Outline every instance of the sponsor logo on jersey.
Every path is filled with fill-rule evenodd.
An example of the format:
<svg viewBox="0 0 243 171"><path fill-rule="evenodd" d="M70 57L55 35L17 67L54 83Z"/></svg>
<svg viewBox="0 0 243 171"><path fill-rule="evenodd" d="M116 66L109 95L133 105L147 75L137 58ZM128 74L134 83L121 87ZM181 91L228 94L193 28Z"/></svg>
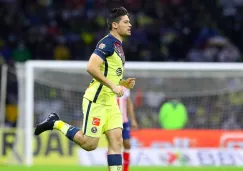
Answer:
<svg viewBox="0 0 243 171"><path fill-rule="evenodd" d="M98 118L94 117L92 123L92 125L99 126L100 124L100 118Z"/></svg>
<svg viewBox="0 0 243 171"><path fill-rule="evenodd" d="M116 71L117 76L121 76L122 74L122 69L120 68L119 67Z"/></svg>

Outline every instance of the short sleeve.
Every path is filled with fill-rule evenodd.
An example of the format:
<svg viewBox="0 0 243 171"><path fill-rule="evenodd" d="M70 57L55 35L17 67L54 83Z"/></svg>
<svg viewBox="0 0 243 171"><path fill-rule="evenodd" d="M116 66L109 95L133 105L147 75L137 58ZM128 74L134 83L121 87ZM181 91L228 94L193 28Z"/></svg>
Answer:
<svg viewBox="0 0 243 171"><path fill-rule="evenodd" d="M112 55L114 51L113 45L112 41L106 38L102 40L97 44L96 48L93 53L94 53L99 56L104 60L105 60L105 58Z"/></svg>

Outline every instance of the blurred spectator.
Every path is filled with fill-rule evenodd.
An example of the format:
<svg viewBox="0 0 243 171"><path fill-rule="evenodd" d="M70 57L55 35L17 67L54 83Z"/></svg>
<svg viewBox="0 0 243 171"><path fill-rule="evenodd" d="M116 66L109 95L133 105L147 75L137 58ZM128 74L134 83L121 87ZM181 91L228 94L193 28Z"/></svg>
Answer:
<svg viewBox="0 0 243 171"><path fill-rule="evenodd" d="M25 45L24 43L20 42L17 47L13 50L13 58L15 62L24 62L30 59L31 59L31 55L29 50Z"/></svg>
<svg viewBox="0 0 243 171"><path fill-rule="evenodd" d="M201 50L199 50L201 49L196 47L191 49L190 50L187 55L187 60L193 62L202 62L206 60L203 59L203 55Z"/></svg>
<svg viewBox="0 0 243 171"><path fill-rule="evenodd" d="M18 115L17 105L15 104L10 104L6 105L6 125L10 127L14 127L16 126L17 116L18 116L17 113Z"/></svg>
<svg viewBox="0 0 243 171"><path fill-rule="evenodd" d="M179 129L183 129L187 123L188 119L188 115L187 110L183 103L178 100L174 99L175 100L170 100L162 104L162 105L159 112L159 119L161 127L165 129L172 129L170 130Z"/></svg>
<svg viewBox="0 0 243 171"><path fill-rule="evenodd" d="M3 39L0 39L0 52L1 60L2 62L6 62L9 63L12 59L11 60L12 54L12 52L8 45L5 43Z"/></svg>
<svg viewBox="0 0 243 171"><path fill-rule="evenodd" d="M183 0L157 0L151 1L129 0L19 0L0 0L0 15L2 16L0 38L0 60L9 64L16 62L23 62L31 59L54 60L87 60L90 56L94 49L98 40L105 36L108 32L106 28L106 15L111 7L123 6L128 9L133 27L132 30L132 36L123 42L124 50L126 54L126 60L131 61L179 61L202 62L242 62L243 26L243 0L221 0L217 1ZM182 95L181 99L183 103L188 109L189 120L188 127L193 128L222 128L233 129L243 127L243 122L237 118L241 116L243 103L238 92L235 94L230 92L227 94L221 94L216 97L207 94L202 97L191 96L187 98ZM193 88L201 87L197 84L202 84L206 86L205 81L195 81L185 80L186 84L182 80L174 78L158 84L158 89L151 88L159 80L152 80L152 85L147 85L149 89L139 88L136 93L136 109L139 110L139 120L143 127L149 127L154 126L159 127L157 114L160 103L164 98L162 91L169 92L177 92L178 85L190 85L184 89L193 91ZM58 97L58 101L52 100L53 96L49 95L52 102L39 100L36 103L38 108L44 110L43 106L50 104L60 110L61 106L69 111L63 111L64 114L70 114L70 110L75 108L71 103L67 97ZM8 87L8 98L11 102L10 105L17 104L17 86L16 82L12 82ZM8 113L14 113L15 109L14 106L9 106ZM9 117L10 122L14 122L15 114ZM228 117L229 113L235 113L235 117ZM76 117L79 115L80 111L75 109ZM218 102L220 105L210 105ZM195 92L204 91L195 89ZM67 104L67 106L60 105L63 103ZM212 84L210 80L207 86ZM77 99L82 95L76 95ZM44 111L38 111L40 115ZM72 98L76 96L72 94Z"/></svg>
<svg viewBox="0 0 243 171"><path fill-rule="evenodd" d="M222 123L222 129L228 130L229 129L240 129L241 128L239 124L238 124L235 116L233 114L231 117L230 115L226 121Z"/></svg>
<svg viewBox="0 0 243 171"><path fill-rule="evenodd" d="M57 60L66 60L70 59L71 55L70 51L66 45L65 46L65 42L64 40L60 40L60 41L56 46L54 49L54 59Z"/></svg>
<svg viewBox="0 0 243 171"><path fill-rule="evenodd" d="M221 62L233 62L240 61L240 54L238 48L234 46L234 45L229 42L227 43L223 46L221 51L219 52L218 57L218 61Z"/></svg>
<svg viewBox="0 0 243 171"><path fill-rule="evenodd" d="M193 1L186 1L182 0L170 1L165 0L161 1L138 1L140 0L125 1L79 0L42 0L30 1L32 0L6 1L1 0L0 10L4 20L0 21L4 27L1 32L3 39L5 51L4 56L9 60L11 51L22 39L31 55L31 59L51 59L53 50L63 54L54 54L54 59L67 60L84 60L88 59L94 48L97 41L107 34L106 23L106 16L109 9L118 6L124 6L128 9L133 27L131 36L128 41L124 41L124 48L127 60L144 61L209 61L241 61L241 52L232 47L239 47L243 40L237 40L237 36L229 31L236 28L238 32L242 29L240 10L238 10L242 5L241 0L227 1L221 0L219 4L210 5L210 10L207 10L207 6L210 2L197 0ZM219 50L214 56L214 49L207 44L208 40L213 37L223 35L230 41L232 46L225 48L218 57ZM234 8L237 14L233 20L235 25L229 23L224 27L220 27L222 19L215 18L215 16L225 16L222 14L214 15L215 11L219 10L223 8L227 11ZM55 49L54 42L61 37L66 41L64 46L59 44ZM205 58L197 53L205 51ZM28 54L23 61L30 59ZM225 58L226 54L235 56ZM11 3L11 9L9 4L7 3ZM224 20L228 22L231 20Z"/></svg>

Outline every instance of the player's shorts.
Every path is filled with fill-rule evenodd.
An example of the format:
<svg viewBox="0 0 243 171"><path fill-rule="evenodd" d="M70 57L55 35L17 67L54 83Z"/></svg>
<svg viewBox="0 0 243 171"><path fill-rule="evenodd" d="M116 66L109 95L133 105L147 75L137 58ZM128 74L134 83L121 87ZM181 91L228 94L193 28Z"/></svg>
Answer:
<svg viewBox="0 0 243 171"><path fill-rule="evenodd" d="M130 137L130 122L129 121L124 123L123 124L123 129L122 134L123 140L130 139L131 135Z"/></svg>
<svg viewBox="0 0 243 171"><path fill-rule="evenodd" d="M112 129L119 128L123 128L122 117L122 115L119 109L119 106L115 103L111 105L105 105L94 103L85 98L83 98L83 102L82 107L84 116L83 119L83 131L84 135L91 137L101 137L102 134L107 131Z"/></svg>

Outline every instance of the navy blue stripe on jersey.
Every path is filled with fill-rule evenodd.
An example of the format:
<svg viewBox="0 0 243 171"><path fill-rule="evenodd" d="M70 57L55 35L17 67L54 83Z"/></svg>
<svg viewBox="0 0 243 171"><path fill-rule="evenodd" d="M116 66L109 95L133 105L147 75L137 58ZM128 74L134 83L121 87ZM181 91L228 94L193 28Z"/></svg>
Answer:
<svg viewBox="0 0 243 171"><path fill-rule="evenodd" d="M96 102L98 98L99 94L100 93L103 86L103 84L100 84L95 95L93 102Z"/></svg>
<svg viewBox="0 0 243 171"><path fill-rule="evenodd" d="M100 84L94 97L93 103L94 102L96 102L101 91L103 86L103 84ZM105 65L104 76L107 77L108 73L108 63L106 59L104 61Z"/></svg>
<svg viewBox="0 0 243 171"><path fill-rule="evenodd" d="M90 100L89 102L86 114L85 118L86 116L85 120L84 131L84 136L86 133L87 126L89 115L89 114L92 102Z"/></svg>
<svg viewBox="0 0 243 171"><path fill-rule="evenodd" d="M105 66L104 75L106 78L108 74L108 64L107 60L103 61L105 62Z"/></svg>
<svg viewBox="0 0 243 171"><path fill-rule="evenodd" d="M104 60L105 60L106 56L101 50L97 49L95 49L93 53L99 56Z"/></svg>

